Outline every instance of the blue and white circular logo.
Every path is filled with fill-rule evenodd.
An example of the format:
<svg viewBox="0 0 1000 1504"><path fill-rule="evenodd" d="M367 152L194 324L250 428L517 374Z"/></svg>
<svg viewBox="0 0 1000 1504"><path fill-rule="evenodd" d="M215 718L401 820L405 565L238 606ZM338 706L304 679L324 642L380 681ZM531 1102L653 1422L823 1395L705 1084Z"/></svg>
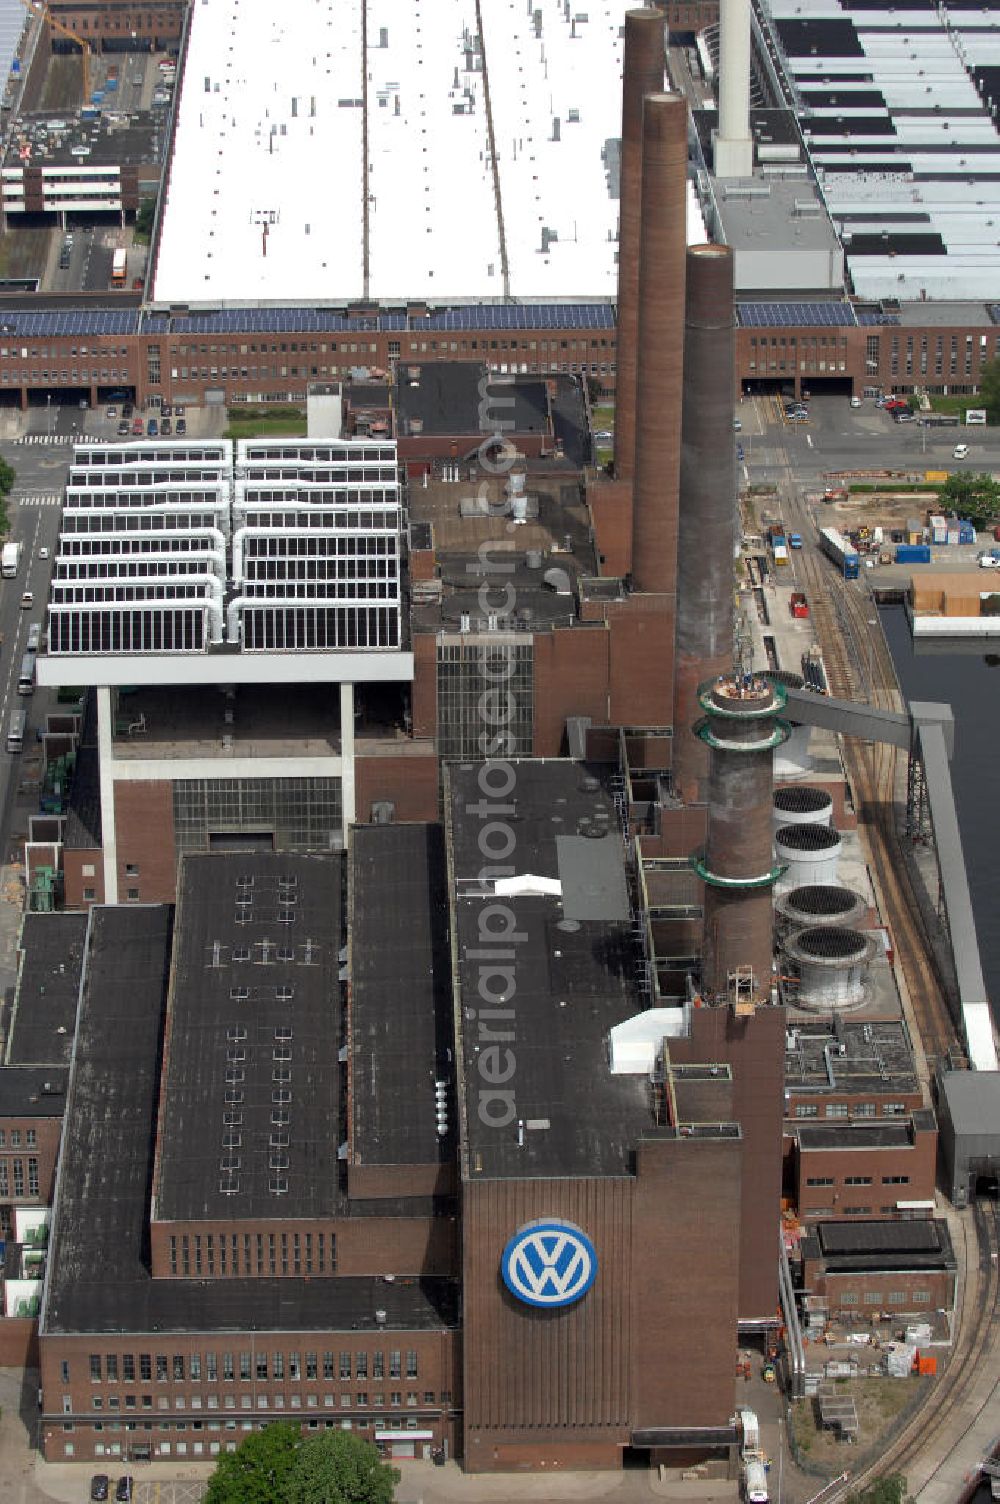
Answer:
<svg viewBox="0 0 1000 1504"><path fill-rule="evenodd" d="M505 1247L501 1261L501 1273L507 1288L520 1300L535 1307L550 1308L565 1307L579 1300L589 1290L597 1275L598 1261L593 1242L572 1223L557 1219L528 1223L517 1231Z"/></svg>

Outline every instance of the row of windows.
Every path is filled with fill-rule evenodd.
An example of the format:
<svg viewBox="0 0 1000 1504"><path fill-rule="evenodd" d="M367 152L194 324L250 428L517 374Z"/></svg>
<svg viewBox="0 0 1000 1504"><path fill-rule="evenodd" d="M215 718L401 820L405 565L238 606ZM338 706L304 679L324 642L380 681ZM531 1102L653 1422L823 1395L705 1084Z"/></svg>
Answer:
<svg viewBox="0 0 1000 1504"><path fill-rule="evenodd" d="M916 1290L911 1292L896 1290L889 1291L885 1297L879 1292L841 1292L838 1297L840 1305L857 1305L861 1304L878 1307L885 1305L908 1306L929 1305L931 1297L929 1291Z"/></svg>
<svg viewBox="0 0 1000 1504"><path fill-rule="evenodd" d="M205 612L203 607L190 610L122 611L106 610L83 613L74 611L50 610L49 625L49 653L99 653L137 651L201 651L205 644Z"/></svg>
<svg viewBox="0 0 1000 1504"><path fill-rule="evenodd" d="M897 1117L905 1115L909 1110L905 1102L861 1103L825 1103L824 1116L829 1119L860 1118L874 1118L880 1105L882 1117ZM795 1106L795 1118L816 1118L819 1114L819 1103L797 1102Z"/></svg>
<svg viewBox="0 0 1000 1504"><path fill-rule="evenodd" d="M856 1175L843 1177L842 1183L846 1186L868 1186L873 1184L873 1177ZM825 1187L837 1184L836 1179L830 1175L821 1177L808 1177L805 1184L809 1187ZM906 1175L881 1176L881 1184L886 1185L904 1185L910 1183L910 1177Z"/></svg>
<svg viewBox="0 0 1000 1504"><path fill-rule="evenodd" d="M175 468L165 455L163 462L154 469L146 470L139 469L133 464L105 469L91 465L74 467L70 471L66 487L71 490L76 487L91 488L101 485L120 487L129 484L161 487L169 481L189 485L196 481L206 481L222 487L225 483L217 468L207 468L191 463Z"/></svg>
<svg viewBox="0 0 1000 1504"><path fill-rule="evenodd" d="M361 1380L403 1377L410 1379L418 1378L418 1351L389 1350L387 1370L385 1350L305 1352L304 1359L299 1351L243 1350L219 1354L214 1351L188 1354L139 1354L137 1363L135 1354L89 1354L89 1374L91 1382L132 1383L136 1379L161 1382L217 1382L220 1376L224 1382L234 1382L238 1375L241 1382L274 1380L309 1381L338 1378L342 1381ZM63 1360L61 1367L62 1382L70 1382L70 1360Z"/></svg>
<svg viewBox="0 0 1000 1504"><path fill-rule="evenodd" d="M823 1206L811 1207L806 1208L804 1214L813 1222L824 1219L853 1215L872 1215L872 1207L859 1206L843 1207ZM895 1217L898 1212L898 1207L895 1202L880 1205L877 1213L883 1217Z"/></svg>
<svg viewBox="0 0 1000 1504"><path fill-rule="evenodd" d="M235 1394L177 1396L172 1408L168 1396L158 1396L155 1408L159 1411L210 1410L248 1410L320 1408L318 1394L307 1395L304 1407L302 1395L265 1394L241 1394L238 1407ZM137 1395L129 1393L121 1396L92 1396L91 1408L94 1412L142 1409L148 1411L154 1408L152 1394ZM387 1401L385 1392L354 1391L339 1394L339 1407L346 1410L384 1407ZM435 1391L407 1391L405 1395L406 1409L437 1404ZM389 1408L403 1408L405 1394L401 1391L389 1391L388 1399ZM323 1408L336 1408L336 1396L325 1394ZM64 1395L64 1413L73 1414L71 1396ZM441 1404L450 1404L450 1394L443 1390Z"/></svg>
<svg viewBox="0 0 1000 1504"><path fill-rule="evenodd" d="M0 1198L25 1196L26 1183L28 1196L37 1197L39 1193L39 1163L37 1157L28 1157L27 1162L27 1183L25 1179L25 1162L22 1158L16 1157L10 1160L0 1158Z"/></svg>
<svg viewBox="0 0 1000 1504"><path fill-rule="evenodd" d="M9 1142L10 1147L16 1148L22 1145L22 1130L18 1128L11 1128L7 1130L0 1128L0 1147L4 1147ZM23 1135L25 1145L32 1146L37 1145L37 1131L33 1128L26 1128Z"/></svg>
<svg viewBox="0 0 1000 1504"><path fill-rule="evenodd" d="M337 1265L336 1234L329 1234L329 1264L327 1264L327 1234L320 1232L314 1235L282 1232L278 1244L275 1233L263 1234L205 1234L171 1236L169 1247L171 1275L215 1275L217 1258L220 1276L273 1275L277 1273L290 1274L335 1273ZM258 1368L262 1361L266 1367L266 1355L258 1355ZM228 1113L226 1118L242 1116ZM275 1354L276 1363L281 1355ZM231 1143L227 1147L240 1147Z"/></svg>
<svg viewBox="0 0 1000 1504"><path fill-rule="evenodd" d="M225 449L219 443L196 444L186 440L182 450L169 447L164 443L147 447L129 443L127 447L115 444L105 447L93 444L74 451L73 465L70 472L71 477L79 471L110 464L115 465L127 463L130 467L139 464L182 463L186 465L204 462L226 469L228 465Z"/></svg>
<svg viewBox="0 0 1000 1504"><path fill-rule="evenodd" d="M415 1417L388 1420L385 1415L342 1417L336 1421L311 1419L305 1424L313 1432L320 1428L364 1431L374 1428L377 1432L391 1425L393 1431L416 1430L429 1422ZM175 1440L155 1442L156 1455L160 1457L186 1457L189 1453L196 1457L205 1456L207 1443L200 1440L186 1441ZM128 1432L151 1433L155 1426L149 1422L96 1421L85 1429L97 1434ZM228 1421L191 1421L191 1432L250 1431L256 1426L252 1420ZM122 1442L100 1440L93 1441L94 1457L122 1457ZM208 1455L215 1456L225 1447L226 1452L234 1452L238 1446L235 1440L220 1441L210 1440L207 1444ZM190 1423L182 1421L174 1423L157 1423L155 1429L161 1433L185 1433ZM133 1440L129 1442L133 1457L148 1456L152 1446ZM66 1441L62 1452L67 1459L75 1457L75 1443ZM63 1432L71 1435L77 1428L72 1421L63 1422ZM441 1405L450 1405L451 1401L442 1391ZM258 1420L255 1424L259 1430L268 1422ZM384 1449L384 1443L377 1443L380 1451Z"/></svg>

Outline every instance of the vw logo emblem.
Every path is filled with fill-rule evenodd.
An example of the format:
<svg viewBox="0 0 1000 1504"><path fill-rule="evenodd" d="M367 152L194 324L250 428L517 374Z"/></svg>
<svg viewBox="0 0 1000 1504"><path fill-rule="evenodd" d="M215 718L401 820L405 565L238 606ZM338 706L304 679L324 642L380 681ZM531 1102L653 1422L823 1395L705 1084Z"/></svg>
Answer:
<svg viewBox="0 0 1000 1504"><path fill-rule="evenodd" d="M593 1243L581 1230L569 1222L553 1219L531 1223L519 1229L506 1245L501 1260L501 1271L504 1282L514 1296L532 1306L551 1309L568 1306L579 1300L590 1288L596 1278L598 1262Z"/></svg>

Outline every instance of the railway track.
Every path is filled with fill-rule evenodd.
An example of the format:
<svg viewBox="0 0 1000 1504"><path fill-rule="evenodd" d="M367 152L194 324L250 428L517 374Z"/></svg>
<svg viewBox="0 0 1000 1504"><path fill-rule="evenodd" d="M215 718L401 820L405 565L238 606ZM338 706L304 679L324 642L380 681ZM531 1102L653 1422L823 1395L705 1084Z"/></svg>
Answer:
<svg viewBox="0 0 1000 1504"><path fill-rule="evenodd" d="M843 759L853 793L857 819L866 836L871 866L879 887L886 920L891 925L898 968L902 971L926 1061L927 1084L939 1059L961 1052L959 1039L931 960L932 949L919 917L920 908L901 845L895 809L900 750L883 743L866 744L849 737L843 739ZM844 581L811 543L816 525L795 491L784 500L784 511L808 542L796 559L796 566L808 599L832 694L842 699L861 700L886 709L901 707L894 665L873 606L859 588Z"/></svg>
<svg viewBox="0 0 1000 1504"><path fill-rule="evenodd" d="M944 1442L944 1453L919 1481L907 1479L918 1494L938 1475L948 1458L962 1442L984 1412L997 1404L997 1384L976 1394L984 1360L1000 1326L1000 1212L996 1203L977 1201L974 1208L979 1258L970 1266L968 1259L960 1329L941 1380L935 1385L933 1409L924 1404L871 1467L849 1478L850 1492L857 1493L878 1477L897 1471L905 1474L921 1461L933 1460L937 1448Z"/></svg>

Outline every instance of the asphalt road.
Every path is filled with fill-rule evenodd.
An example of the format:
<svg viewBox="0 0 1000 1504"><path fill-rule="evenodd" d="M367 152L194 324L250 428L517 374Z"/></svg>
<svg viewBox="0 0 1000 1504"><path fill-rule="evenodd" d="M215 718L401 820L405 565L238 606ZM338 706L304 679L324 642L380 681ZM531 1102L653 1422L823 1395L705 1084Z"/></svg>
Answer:
<svg viewBox="0 0 1000 1504"><path fill-rule="evenodd" d="M744 451L743 481L763 481L787 458L794 479L806 486L819 481L827 471L863 469L947 470L972 472L1000 471L1000 429L982 427L926 428L918 423L896 424L888 414L867 400L861 409L852 409L846 396L813 395L808 423L783 423L775 417L776 404L768 398L745 398L737 409L743 428L737 439ZM969 445L967 460L953 460L953 450L958 441Z"/></svg>

